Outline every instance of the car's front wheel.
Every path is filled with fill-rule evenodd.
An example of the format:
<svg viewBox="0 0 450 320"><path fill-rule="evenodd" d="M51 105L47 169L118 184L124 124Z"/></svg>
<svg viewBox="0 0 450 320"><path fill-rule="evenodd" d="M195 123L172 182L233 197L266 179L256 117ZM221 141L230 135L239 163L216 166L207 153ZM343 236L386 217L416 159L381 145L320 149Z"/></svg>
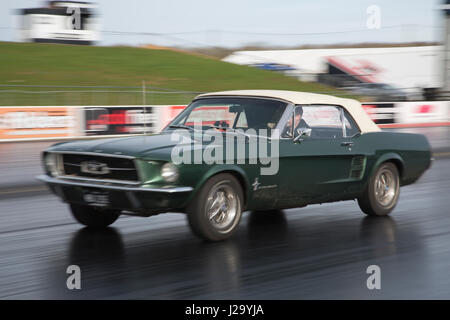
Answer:
<svg viewBox="0 0 450 320"><path fill-rule="evenodd" d="M89 227L102 228L106 227L110 225L116 221L120 215L120 212L112 210L99 208L94 207L85 205L71 204L70 207L73 217L80 223Z"/></svg>
<svg viewBox="0 0 450 320"><path fill-rule="evenodd" d="M219 174L209 179L202 187L196 196L191 202L186 211L189 224L194 234L208 241L219 241L229 238L235 231L240 221L243 208L243 193L241 185L233 175L229 174Z"/></svg>
<svg viewBox="0 0 450 320"><path fill-rule="evenodd" d="M392 162L387 162L380 165L377 169L374 175L370 178L365 190L361 197L358 198L358 204L363 212L370 216L384 216L389 214L397 204L400 192L400 186L398 169Z"/></svg>

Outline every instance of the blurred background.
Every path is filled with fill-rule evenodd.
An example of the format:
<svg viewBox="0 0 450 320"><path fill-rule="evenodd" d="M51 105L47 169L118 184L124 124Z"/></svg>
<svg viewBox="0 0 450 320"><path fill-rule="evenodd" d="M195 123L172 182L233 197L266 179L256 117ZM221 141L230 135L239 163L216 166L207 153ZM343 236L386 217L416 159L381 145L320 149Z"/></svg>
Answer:
<svg viewBox="0 0 450 320"><path fill-rule="evenodd" d="M324 0L305 2L291 0L273 1L180 1L99 0L95 2L17 0L1 2L0 9L0 243L0 298L145 298L156 299L201 298L297 299L320 298L450 298L448 271L450 267L449 199L450 175L450 1ZM384 130L421 133L427 136L433 149L435 164L417 184L403 188L399 205L391 218L376 221L363 217L355 203L349 202L262 214L248 212L236 237L231 241L210 245L203 244L191 235L182 215L164 215L145 220L126 216L106 232L94 233L76 224L65 207L33 178L41 172L40 151L56 142L81 138L86 139L158 132L199 93L233 89L276 89L314 92L358 99L376 124ZM85 286L79 293L65 289L65 268L74 262L86 270ZM367 291L365 268L373 262L387 272L380 292Z"/></svg>

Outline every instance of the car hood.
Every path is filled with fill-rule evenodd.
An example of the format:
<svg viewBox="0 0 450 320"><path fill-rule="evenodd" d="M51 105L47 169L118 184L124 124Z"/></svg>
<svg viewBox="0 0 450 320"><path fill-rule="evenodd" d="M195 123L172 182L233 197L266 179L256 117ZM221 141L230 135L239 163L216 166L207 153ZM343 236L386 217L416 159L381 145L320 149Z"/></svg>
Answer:
<svg viewBox="0 0 450 320"><path fill-rule="evenodd" d="M178 145L178 141L171 139L171 132L166 133L118 138L99 139L91 140L82 140L60 143L52 146L46 151L57 151L62 152L66 151L77 152L88 152L118 155L126 155L144 159L165 160L170 160L171 151L174 146ZM189 141L185 141L187 144L191 142L193 138Z"/></svg>

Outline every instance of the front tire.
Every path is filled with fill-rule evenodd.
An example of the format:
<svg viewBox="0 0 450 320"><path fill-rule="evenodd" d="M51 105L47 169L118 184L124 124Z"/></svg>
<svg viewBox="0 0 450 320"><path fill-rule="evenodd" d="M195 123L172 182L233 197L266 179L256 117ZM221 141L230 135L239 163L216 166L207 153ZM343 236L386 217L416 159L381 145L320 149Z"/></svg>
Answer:
<svg viewBox="0 0 450 320"><path fill-rule="evenodd" d="M112 210L98 208L90 206L85 205L71 204L70 207L73 217L80 223L89 227L98 228L104 228L110 225L116 221L120 215L120 212Z"/></svg>
<svg viewBox="0 0 450 320"><path fill-rule="evenodd" d="M387 162L380 165L370 179L362 196L358 198L358 203L362 211L369 216L386 216L394 209L398 201L400 190L399 174L396 165L390 162Z"/></svg>
<svg viewBox="0 0 450 320"><path fill-rule="evenodd" d="M243 193L241 185L233 175L229 174L219 174L209 179L202 187L187 208L187 219L193 233L203 239L209 241L220 241L229 238L236 230L242 216L243 204Z"/></svg>

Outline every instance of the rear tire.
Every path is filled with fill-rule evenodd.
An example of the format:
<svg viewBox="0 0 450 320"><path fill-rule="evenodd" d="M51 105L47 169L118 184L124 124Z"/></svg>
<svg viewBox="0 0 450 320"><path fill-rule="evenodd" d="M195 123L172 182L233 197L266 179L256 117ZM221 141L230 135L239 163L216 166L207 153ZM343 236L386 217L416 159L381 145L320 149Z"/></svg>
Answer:
<svg viewBox="0 0 450 320"><path fill-rule="evenodd" d="M387 162L380 165L372 176L371 176L362 196L358 198L358 202L359 206L364 213L370 216L386 216L394 209L398 201L400 190L399 174L396 166L392 162Z"/></svg>
<svg viewBox="0 0 450 320"><path fill-rule="evenodd" d="M209 179L202 187L186 209L188 222L193 233L197 236L208 241L220 241L229 238L236 230L242 216L243 204L243 193L241 185L233 175L229 174L219 174Z"/></svg>
<svg viewBox="0 0 450 320"><path fill-rule="evenodd" d="M86 205L70 204L70 208L73 216L78 222L89 227L96 228L104 228L110 225L116 221L120 215L120 212L114 210L102 209Z"/></svg>

